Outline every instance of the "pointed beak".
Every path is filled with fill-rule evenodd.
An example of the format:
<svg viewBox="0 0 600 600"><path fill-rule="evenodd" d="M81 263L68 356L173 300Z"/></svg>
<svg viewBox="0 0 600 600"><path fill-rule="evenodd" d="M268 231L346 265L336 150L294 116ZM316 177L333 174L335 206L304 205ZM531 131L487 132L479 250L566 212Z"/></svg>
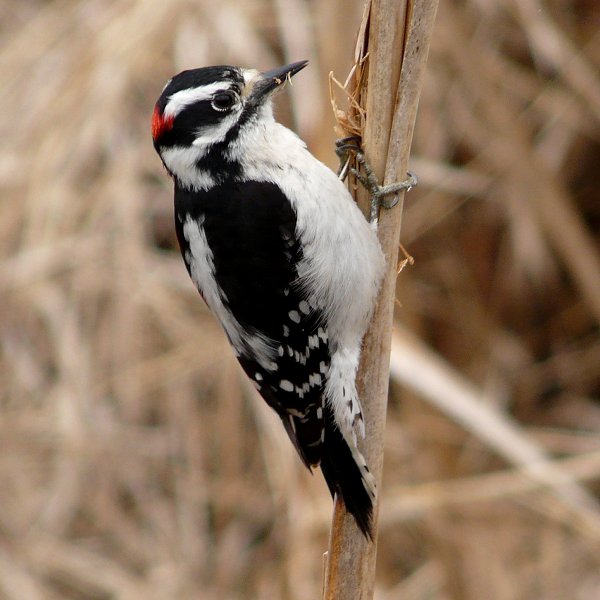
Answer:
<svg viewBox="0 0 600 600"><path fill-rule="evenodd" d="M274 69L260 73L259 78L253 87L251 95L254 102L259 103L274 91L279 88L283 87L286 81L308 65L308 60L304 60L296 62Z"/></svg>

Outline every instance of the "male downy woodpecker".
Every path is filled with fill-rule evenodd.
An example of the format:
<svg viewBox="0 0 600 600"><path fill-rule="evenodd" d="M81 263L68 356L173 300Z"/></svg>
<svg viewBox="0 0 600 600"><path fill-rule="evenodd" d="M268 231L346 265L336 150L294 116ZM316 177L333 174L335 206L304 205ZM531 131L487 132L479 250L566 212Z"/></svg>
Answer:
<svg viewBox="0 0 600 600"><path fill-rule="evenodd" d="M229 66L215 66L184 71L169 80L155 106L152 122L153 144L174 182L175 224L179 244L189 275L223 328L244 371L269 405L276 411L306 467L320 466L332 494L339 495L365 535L370 538L375 482L357 446L357 432L366 435L355 381L362 343L384 269L384 258L375 233L336 174L314 158L296 135L273 119L271 94L308 64L305 60L266 72Z"/></svg>

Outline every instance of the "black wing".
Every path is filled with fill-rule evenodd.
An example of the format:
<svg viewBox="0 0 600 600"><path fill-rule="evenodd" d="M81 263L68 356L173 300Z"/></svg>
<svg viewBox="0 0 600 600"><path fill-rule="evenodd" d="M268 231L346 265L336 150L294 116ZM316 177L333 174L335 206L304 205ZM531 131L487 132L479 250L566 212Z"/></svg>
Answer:
<svg viewBox="0 0 600 600"><path fill-rule="evenodd" d="M297 282L297 265L302 257L296 234L296 216L286 197L276 185L265 182L229 182L206 192L192 192L176 189L175 201L177 234L184 259L189 249L182 228L188 216L202 223L207 242L212 252L215 279L223 293L226 306L249 337L259 335L271 341L275 370L266 370L259 362L248 347L237 358L263 397L279 414L289 435L306 465L310 467L320 463L324 436L323 389L330 360L327 332L322 315L300 291Z"/></svg>

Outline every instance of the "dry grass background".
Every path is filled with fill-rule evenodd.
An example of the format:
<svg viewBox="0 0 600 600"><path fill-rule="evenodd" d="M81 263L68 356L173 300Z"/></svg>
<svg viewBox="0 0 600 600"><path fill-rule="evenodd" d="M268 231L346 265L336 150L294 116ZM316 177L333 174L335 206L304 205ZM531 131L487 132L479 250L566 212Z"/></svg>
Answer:
<svg viewBox="0 0 600 600"><path fill-rule="evenodd" d="M295 126L317 155L334 167L332 116L327 95L327 72L345 79L362 10L361 1L252 0L248 2L189 0L7 0L0 5L0 411L0 599L317 599L324 552L331 504L321 479L305 474L278 424L245 382L220 331L196 295L173 244L170 185L150 144L149 114L166 78L181 68L222 62L267 68L292 60L311 58L311 65L278 102L281 119ZM592 600L600 598L600 336L600 201L600 7L595 0L466 0L441 3L415 135L412 165L422 182L407 200L402 241L416 262L400 274L381 523L377 599L382 600Z"/></svg>

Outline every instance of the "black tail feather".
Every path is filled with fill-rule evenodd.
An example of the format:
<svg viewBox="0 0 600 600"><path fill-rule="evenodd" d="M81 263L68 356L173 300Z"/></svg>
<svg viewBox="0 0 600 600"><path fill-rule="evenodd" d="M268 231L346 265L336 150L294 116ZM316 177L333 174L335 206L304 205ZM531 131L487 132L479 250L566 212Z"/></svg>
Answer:
<svg viewBox="0 0 600 600"><path fill-rule="evenodd" d="M336 494L342 499L349 513L352 514L358 526L367 539L373 540L372 522L373 512L373 502L363 482L360 470L356 464L350 449L336 425L332 423L333 419L326 418L325 438L320 466L332 496Z"/></svg>

